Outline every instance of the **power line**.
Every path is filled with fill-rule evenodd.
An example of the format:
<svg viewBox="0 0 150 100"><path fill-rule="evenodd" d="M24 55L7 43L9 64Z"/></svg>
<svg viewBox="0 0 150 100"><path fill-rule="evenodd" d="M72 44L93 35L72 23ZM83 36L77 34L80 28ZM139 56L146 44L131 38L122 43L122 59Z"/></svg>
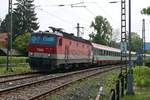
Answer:
<svg viewBox="0 0 150 100"><path fill-rule="evenodd" d="M40 9L37 10L39 10L45 13L46 13L51 16L57 19L70 25L74 24L73 23L67 20L63 19L62 18L55 15L46 11L45 9L44 11L41 7Z"/></svg>
<svg viewBox="0 0 150 100"><path fill-rule="evenodd" d="M98 8L101 10L112 20L112 17L100 6L97 2L95 3L94 3L97 7Z"/></svg>
<svg viewBox="0 0 150 100"><path fill-rule="evenodd" d="M95 15L91 10L86 7L85 8L90 14L95 16Z"/></svg>

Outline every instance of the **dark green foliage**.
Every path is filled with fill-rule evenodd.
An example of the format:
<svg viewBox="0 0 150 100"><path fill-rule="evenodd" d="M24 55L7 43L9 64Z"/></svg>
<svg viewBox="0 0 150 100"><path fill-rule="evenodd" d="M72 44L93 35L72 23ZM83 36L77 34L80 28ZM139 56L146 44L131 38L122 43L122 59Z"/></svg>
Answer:
<svg viewBox="0 0 150 100"><path fill-rule="evenodd" d="M141 13L146 15L150 15L150 7L146 7L148 8L143 8L141 12Z"/></svg>
<svg viewBox="0 0 150 100"><path fill-rule="evenodd" d="M27 55L27 49L26 51L28 44L29 40L31 36L31 33L25 33L23 34L18 36L13 43L15 43L13 45L15 49L22 51L24 54L25 55Z"/></svg>
<svg viewBox="0 0 150 100"><path fill-rule="evenodd" d="M13 30L12 34L13 32L13 40L15 40L15 38L21 34L28 32L32 32L38 29L39 27L37 22L35 21L37 21L36 14L34 10L35 10L35 5L33 3L34 0L15 0L18 2L14 4L16 5L16 7L13 11L12 17L13 19L13 27L12 32ZM5 18L2 22L0 30L2 32L9 32L10 18L9 20L10 16L10 15L7 14Z"/></svg>
<svg viewBox="0 0 150 100"><path fill-rule="evenodd" d="M135 51L140 48L141 50L142 46L142 40L138 34L134 32L131 32L131 51ZM128 41L128 33L127 35L127 43Z"/></svg>
<svg viewBox="0 0 150 100"><path fill-rule="evenodd" d="M30 37L29 34L21 35L25 33L30 33L38 29L39 27L37 22L35 21L37 21L36 14L34 10L35 10L35 5L33 3L34 0L15 0L18 2L14 4L17 6L15 7L17 8L13 9L12 20L13 18L12 36L13 41L12 39L13 46L12 47L18 50L20 50L24 52L22 53L27 53L26 50L27 45L29 37ZM0 32L11 32L9 31L10 29L10 15L7 14L4 20L3 20L1 25L0 28L1 29Z"/></svg>
<svg viewBox="0 0 150 100"><path fill-rule="evenodd" d="M26 63L26 60L29 58L25 57L12 57L11 62L15 64L20 63ZM7 62L6 60L6 56L0 56L0 64L3 64Z"/></svg>
<svg viewBox="0 0 150 100"><path fill-rule="evenodd" d="M92 32L89 36L92 42L93 42L101 44L108 45L110 41L112 34L112 27L111 27L109 22L108 22L106 18L104 18L101 16L96 16L95 20L94 21L93 23L92 21L90 28L91 26L94 30L94 32Z"/></svg>
<svg viewBox="0 0 150 100"><path fill-rule="evenodd" d="M142 40L138 34L134 32L132 32L131 35L131 43L132 47L131 45L131 51L135 51L140 48L142 48Z"/></svg>
<svg viewBox="0 0 150 100"><path fill-rule="evenodd" d="M109 46L116 48L119 48L120 50L120 43L118 43L115 41L111 41Z"/></svg>
<svg viewBox="0 0 150 100"><path fill-rule="evenodd" d="M0 26L0 32L11 32L9 31L10 29L10 15L8 13L5 18L2 22ZM13 19L12 23L13 27L12 26L13 36L15 35L15 31L17 30L16 24L17 25L16 15L13 13L12 14L12 21Z"/></svg>
<svg viewBox="0 0 150 100"><path fill-rule="evenodd" d="M144 52L147 54L150 54L150 50L148 50Z"/></svg>
<svg viewBox="0 0 150 100"><path fill-rule="evenodd" d="M140 67L135 67L134 70L134 80L136 85L140 87L144 87L147 86L145 87L150 86L150 78L149 80L150 74L150 68L143 66L138 66Z"/></svg>
<svg viewBox="0 0 150 100"><path fill-rule="evenodd" d="M149 67L150 67L150 58L144 60L144 64Z"/></svg>
<svg viewBox="0 0 150 100"><path fill-rule="evenodd" d="M16 30L17 35L18 34L22 34L28 32L33 32L33 31L38 29L39 27L37 22L35 21L37 21L36 14L34 10L35 10L35 7L33 3L34 0L15 0L18 2L14 5L17 5L17 8L15 9L14 10L15 15L18 15L16 16L17 18L18 26L18 30Z"/></svg>

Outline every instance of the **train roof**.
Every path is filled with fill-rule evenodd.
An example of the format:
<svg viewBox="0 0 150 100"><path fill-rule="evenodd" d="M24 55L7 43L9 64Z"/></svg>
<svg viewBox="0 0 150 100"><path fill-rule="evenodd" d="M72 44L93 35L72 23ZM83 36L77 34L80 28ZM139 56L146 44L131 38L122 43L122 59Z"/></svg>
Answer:
<svg viewBox="0 0 150 100"><path fill-rule="evenodd" d="M121 52L121 50L116 48L110 47L104 45L93 43L92 44L94 48L96 48L104 50L117 52Z"/></svg>
<svg viewBox="0 0 150 100"><path fill-rule="evenodd" d="M62 36L62 37L70 39L81 42L92 45L90 41L88 40L82 39L84 38L74 36L71 32L70 34L62 31L60 32L55 31L57 32L37 32L32 34L49 34L58 36Z"/></svg>
<svg viewBox="0 0 150 100"><path fill-rule="evenodd" d="M64 38L73 39L73 40L81 42L92 45L90 41L88 40L86 40L81 37L77 37L72 34L73 33L69 34L64 32L62 33Z"/></svg>
<svg viewBox="0 0 150 100"><path fill-rule="evenodd" d="M117 52L121 52L121 49L116 48L103 45L95 43L92 43L93 47L99 49L110 51ZM136 54L136 52L131 51L131 54ZM129 51L126 52L129 53Z"/></svg>

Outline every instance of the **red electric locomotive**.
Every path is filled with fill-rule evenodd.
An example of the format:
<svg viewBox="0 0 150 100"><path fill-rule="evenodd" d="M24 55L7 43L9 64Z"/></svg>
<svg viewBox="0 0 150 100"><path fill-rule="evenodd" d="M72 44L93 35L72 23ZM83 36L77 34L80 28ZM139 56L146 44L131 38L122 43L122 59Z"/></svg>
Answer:
<svg viewBox="0 0 150 100"><path fill-rule="evenodd" d="M90 41L83 39L79 37L75 37L74 35L63 32L64 31L53 30L53 32L42 32L32 33L31 38L29 42L28 50L29 54L29 63L30 65L33 70L48 71L59 68L65 68L67 64L67 66L73 67L81 65L87 65L91 63L92 63L92 56L93 58L92 49L92 45Z"/></svg>

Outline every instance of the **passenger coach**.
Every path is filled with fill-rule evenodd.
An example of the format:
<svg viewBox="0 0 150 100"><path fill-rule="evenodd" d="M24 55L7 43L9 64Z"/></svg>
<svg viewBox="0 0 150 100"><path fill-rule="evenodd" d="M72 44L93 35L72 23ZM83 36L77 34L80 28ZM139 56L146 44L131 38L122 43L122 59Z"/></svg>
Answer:
<svg viewBox="0 0 150 100"><path fill-rule="evenodd" d="M93 58L95 64L101 65L108 64L115 64L120 63L120 58L121 60L120 55L121 57L120 52L121 52L120 49L109 47L107 46L94 43L92 43L93 47L94 56L94 60Z"/></svg>

